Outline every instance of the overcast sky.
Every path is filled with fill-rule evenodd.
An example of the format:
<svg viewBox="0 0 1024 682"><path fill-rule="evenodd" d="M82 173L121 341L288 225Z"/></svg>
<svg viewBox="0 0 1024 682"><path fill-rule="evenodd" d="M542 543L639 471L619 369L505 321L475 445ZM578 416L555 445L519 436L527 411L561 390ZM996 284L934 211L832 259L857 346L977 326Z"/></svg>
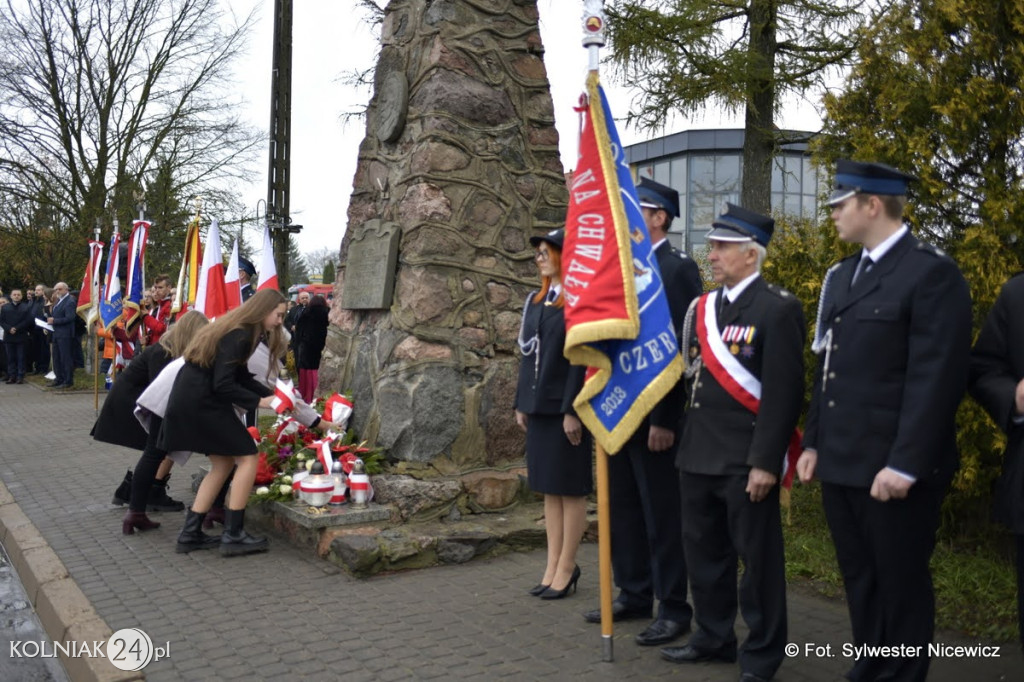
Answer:
<svg viewBox="0 0 1024 682"><path fill-rule="evenodd" d="M365 120L342 121L341 114L365 106L370 94L344 85L341 77L350 70L372 67L377 48L377 35L345 1L313 2L299 0L293 3L291 210L294 223L305 226L298 240L303 253L324 247L339 248L346 225L346 212L356 165L358 148L365 134ZM551 86L563 165L568 170L575 166L577 114L573 110L584 84L587 66L587 52L581 45L582 0L538 0L546 65ZM259 19L247 53L236 64L239 86L248 102L248 121L262 130L268 129L273 32L273 0L231 0L230 4L241 15L256 7ZM742 127L742 119L711 111L696 119L675 121L666 133L695 128ZM815 129L820 124L812 106L788 104L779 125L796 129ZM259 180L243 192L246 204L253 213L260 199L266 199L267 150L258 164ZM605 76L603 82L615 116L625 117L632 95ZM619 134L626 145L649 137L620 127ZM250 230L245 236L250 245L257 245L262 237Z"/></svg>

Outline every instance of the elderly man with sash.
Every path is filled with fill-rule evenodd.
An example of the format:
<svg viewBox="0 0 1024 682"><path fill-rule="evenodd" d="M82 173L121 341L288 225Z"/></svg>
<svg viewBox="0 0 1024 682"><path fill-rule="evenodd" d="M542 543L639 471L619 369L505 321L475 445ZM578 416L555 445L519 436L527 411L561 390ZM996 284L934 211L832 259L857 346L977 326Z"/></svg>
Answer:
<svg viewBox="0 0 1024 682"><path fill-rule="evenodd" d="M760 271L775 224L772 219L728 203L708 235L713 279L722 287L700 297L690 307L683 329L691 396L677 460L680 475L683 539L695 609L696 630L684 646L661 649L663 658L678 663L737 660L736 618L738 558L744 565L738 601L750 633L738 651L742 682L771 679L784 659L787 629L783 540L779 505L780 482L793 474L792 464L799 453L799 436L795 429L803 402L805 325L801 304L792 294L761 279Z"/></svg>

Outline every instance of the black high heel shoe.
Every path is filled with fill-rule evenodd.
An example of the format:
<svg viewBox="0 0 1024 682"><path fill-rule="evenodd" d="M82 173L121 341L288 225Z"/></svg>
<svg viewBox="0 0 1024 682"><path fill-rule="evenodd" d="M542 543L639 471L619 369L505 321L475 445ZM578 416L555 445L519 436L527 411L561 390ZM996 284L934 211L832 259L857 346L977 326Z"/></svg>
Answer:
<svg viewBox="0 0 1024 682"><path fill-rule="evenodd" d="M540 594L540 598L545 600L560 599L566 597L571 589L575 593L578 581L581 575L581 571L577 564L575 567L571 577L565 588L558 590L549 587Z"/></svg>
<svg viewBox="0 0 1024 682"><path fill-rule="evenodd" d="M538 584L529 590L528 594L532 596L539 596L548 589L551 585Z"/></svg>

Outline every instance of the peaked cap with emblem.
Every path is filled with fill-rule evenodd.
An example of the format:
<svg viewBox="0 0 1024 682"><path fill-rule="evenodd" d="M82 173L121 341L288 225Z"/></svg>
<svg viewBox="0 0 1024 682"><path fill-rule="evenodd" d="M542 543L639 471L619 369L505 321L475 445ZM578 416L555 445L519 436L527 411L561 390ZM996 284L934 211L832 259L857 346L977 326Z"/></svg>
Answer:
<svg viewBox="0 0 1024 682"><path fill-rule="evenodd" d="M247 273L251 277L255 276L256 270L252 262L247 259L243 257L239 257L239 270Z"/></svg>
<svg viewBox="0 0 1024 682"><path fill-rule="evenodd" d="M637 193L640 205L642 207L664 210L672 217L680 217L679 193L675 189L656 182L646 177L642 177L637 187Z"/></svg>
<svg viewBox="0 0 1024 682"><path fill-rule="evenodd" d="M708 232L706 239L729 242L740 242L753 241L767 248L774 231L774 219L730 203L726 203L726 210L712 222L712 230Z"/></svg>
<svg viewBox="0 0 1024 682"><path fill-rule="evenodd" d="M909 183L919 178L882 163L860 162L844 159L837 162L834 190L827 203L832 207L858 194L889 195L897 196L906 195Z"/></svg>
<svg viewBox="0 0 1024 682"><path fill-rule="evenodd" d="M538 236L531 236L529 240L532 246L537 247L543 242L546 242L561 251L563 248L565 229L556 229L548 232L544 235Z"/></svg>

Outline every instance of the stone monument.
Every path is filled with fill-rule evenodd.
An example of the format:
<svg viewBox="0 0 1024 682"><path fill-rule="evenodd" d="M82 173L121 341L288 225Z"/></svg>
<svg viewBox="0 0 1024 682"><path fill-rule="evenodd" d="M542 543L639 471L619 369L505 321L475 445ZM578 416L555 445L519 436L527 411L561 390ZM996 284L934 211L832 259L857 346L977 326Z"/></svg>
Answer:
<svg viewBox="0 0 1024 682"><path fill-rule="evenodd" d="M401 461L430 462L443 472L456 472L517 461L523 456L523 436L515 425L512 406L518 371L517 339L525 295L539 283L529 237L564 225L567 196L539 30L537 0L391 0L382 24L382 46L348 213L348 228L343 240L326 351L321 368L321 385L332 390L352 390L355 404L352 424L359 434Z"/></svg>

